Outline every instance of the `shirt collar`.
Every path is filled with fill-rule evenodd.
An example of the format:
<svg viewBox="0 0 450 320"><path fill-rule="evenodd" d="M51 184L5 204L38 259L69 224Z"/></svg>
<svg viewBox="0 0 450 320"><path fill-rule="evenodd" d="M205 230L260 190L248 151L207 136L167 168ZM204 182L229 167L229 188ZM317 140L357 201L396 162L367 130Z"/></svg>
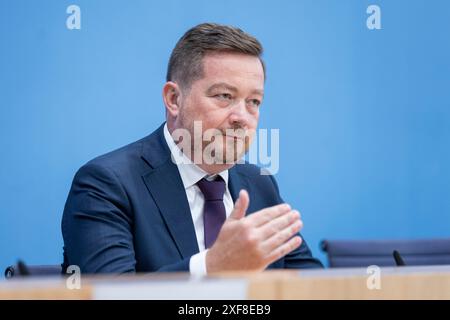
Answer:
<svg viewBox="0 0 450 320"><path fill-rule="evenodd" d="M167 128L167 123L165 123L164 128L164 137L166 141L171 152L171 157L174 162L177 166L185 189L186 189L194 185L200 180L205 177L209 180L217 175L210 175L205 171L191 161L179 148L176 144ZM228 186L228 178L229 174L227 169L217 174L225 181L226 186Z"/></svg>

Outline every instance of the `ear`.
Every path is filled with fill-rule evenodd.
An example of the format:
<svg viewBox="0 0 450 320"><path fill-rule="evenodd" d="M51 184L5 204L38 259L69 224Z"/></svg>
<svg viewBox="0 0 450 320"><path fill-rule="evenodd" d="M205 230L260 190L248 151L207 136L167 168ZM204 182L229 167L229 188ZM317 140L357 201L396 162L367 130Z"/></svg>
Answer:
<svg viewBox="0 0 450 320"><path fill-rule="evenodd" d="M163 88L163 99L166 109L167 113L172 117L177 117L179 112L180 106L181 95L181 91L177 83L171 81L167 81L169 82L166 82Z"/></svg>

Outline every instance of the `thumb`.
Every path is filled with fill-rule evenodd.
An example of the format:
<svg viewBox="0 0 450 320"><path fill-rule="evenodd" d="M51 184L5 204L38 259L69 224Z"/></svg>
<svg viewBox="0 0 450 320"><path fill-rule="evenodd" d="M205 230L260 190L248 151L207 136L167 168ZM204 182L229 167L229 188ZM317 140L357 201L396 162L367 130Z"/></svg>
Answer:
<svg viewBox="0 0 450 320"><path fill-rule="evenodd" d="M230 216L230 219L233 219L238 220L244 217L248 207L249 203L249 197L248 192L244 189L242 189L239 194L239 197L235 203L235 205L233 210Z"/></svg>

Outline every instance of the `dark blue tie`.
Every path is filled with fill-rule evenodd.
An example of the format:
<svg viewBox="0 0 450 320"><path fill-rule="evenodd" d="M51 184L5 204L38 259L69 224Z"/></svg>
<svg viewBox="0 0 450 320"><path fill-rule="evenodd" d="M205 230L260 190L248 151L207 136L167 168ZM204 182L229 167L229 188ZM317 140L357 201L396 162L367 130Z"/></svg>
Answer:
<svg viewBox="0 0 450 320"><path fill-rule="evenodd" d="M225 190L225 182L219 175L215 181L209 181L204 178L200 180L197 184L204 196L205 201L203 213L204 229L204 233L205 249L209 248L213 245L226 218L226 213L223 198Z"/></svg>

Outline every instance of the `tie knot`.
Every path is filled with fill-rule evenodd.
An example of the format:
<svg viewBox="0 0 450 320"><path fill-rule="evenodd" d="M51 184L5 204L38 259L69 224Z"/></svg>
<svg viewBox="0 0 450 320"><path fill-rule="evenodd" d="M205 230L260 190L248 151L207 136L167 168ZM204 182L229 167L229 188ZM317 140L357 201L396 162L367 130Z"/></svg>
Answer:
<svg viewBox="0 0 450 320"><path fill-rule="evenodd" d="M208 180L204 178L197 182L197 184L203 194L206 201L212 201L216 200L223 201L224 191L225 193L225 181L219 176L213 181L208 181Z"/></svg>

